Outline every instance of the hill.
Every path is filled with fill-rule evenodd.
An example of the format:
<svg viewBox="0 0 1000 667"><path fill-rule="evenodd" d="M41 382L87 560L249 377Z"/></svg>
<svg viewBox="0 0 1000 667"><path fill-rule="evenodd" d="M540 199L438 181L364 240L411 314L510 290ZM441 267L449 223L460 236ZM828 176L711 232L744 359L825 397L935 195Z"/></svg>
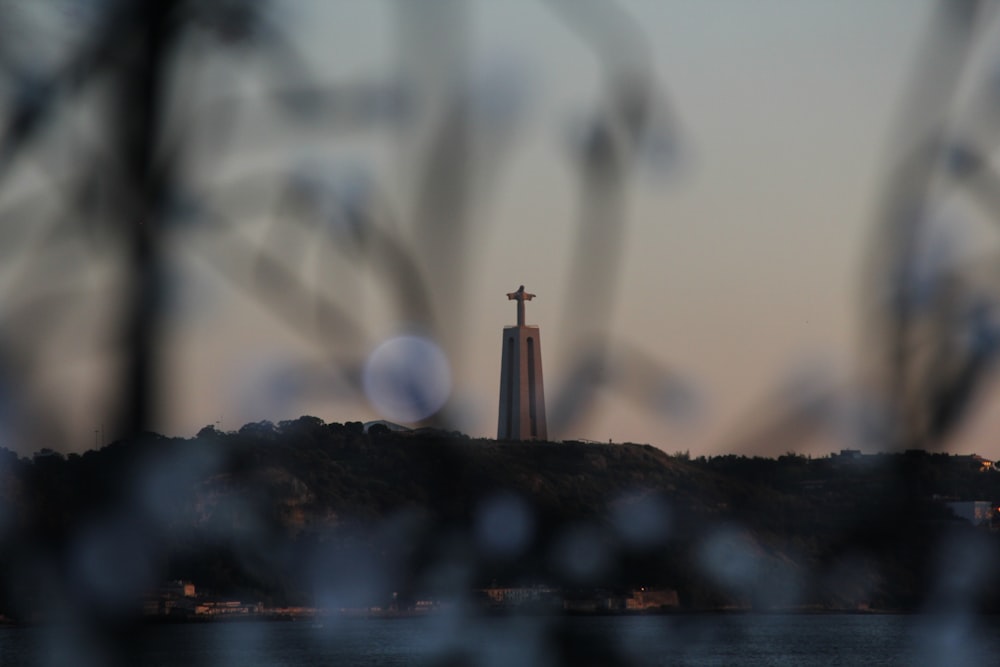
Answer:
<svg viewBox="0 0 1000 667"><path fill-rule="evenodd" d="M499 442L434 431L399 433L375 426L366 434L360 423L326 424L313 416L275 424L259 422L225 434L208 427L189 440L149 434L77 456L44 451L29 459L0 454L0 613L25 617L56 604L69 604L97 614L119 612L162 582L177 579L195 581L200 588L268 603L353 607L424 597L456 598L488 585L547 585L569 590L657 587L677 590L682 608L827 609L915 609L933 603L954 568L990 576L997 544L994 535L956 521L939 497L970 500L1000 498L1000 474L981 472L961 457L903 454L850 463L788 455L775 460L733 456L691 461L642 444ZM958 591L976 608L997 608L997 597L990 587Z"/></svg>

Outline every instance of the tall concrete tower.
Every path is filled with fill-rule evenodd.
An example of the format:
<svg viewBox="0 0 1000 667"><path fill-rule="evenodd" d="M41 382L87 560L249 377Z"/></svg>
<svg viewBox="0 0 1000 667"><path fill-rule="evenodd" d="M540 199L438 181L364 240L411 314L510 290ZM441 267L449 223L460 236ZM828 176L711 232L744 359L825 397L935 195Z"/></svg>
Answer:
<svg viewBox="0 0 1000 667"><path fill-rule="evenodd" d="M504 327L503 334L502 361L499 404L498 440L547 440L547 434L539 327L525 325L525 301L533 299L535 295L526 293L522 284L516 292L506 294L508 299L517 301L517 325Z"/></svg>

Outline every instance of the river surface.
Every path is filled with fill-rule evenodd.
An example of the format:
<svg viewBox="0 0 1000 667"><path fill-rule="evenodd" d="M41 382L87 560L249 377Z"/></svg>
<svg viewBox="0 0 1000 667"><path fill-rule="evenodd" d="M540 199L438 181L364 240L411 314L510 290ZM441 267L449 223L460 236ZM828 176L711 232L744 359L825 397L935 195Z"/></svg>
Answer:
<svg viewBox="0 0 1000 667"><path fill-rule="evenodd" d="M408 666L427 665L540 666L557 665L791 665L1000 665L1000 619L957 615L935 618L900 615L738 615L712 614L681 616L531 617L467 618L456 612L423 617L382 619L341 618L323 622L249 622L146 626L129 637L133 640L107 646L74 628L0 627L0 666L100 665L109 663L111 651L126 664L195 667L206 665L254 667L336 665Z"/></svg>

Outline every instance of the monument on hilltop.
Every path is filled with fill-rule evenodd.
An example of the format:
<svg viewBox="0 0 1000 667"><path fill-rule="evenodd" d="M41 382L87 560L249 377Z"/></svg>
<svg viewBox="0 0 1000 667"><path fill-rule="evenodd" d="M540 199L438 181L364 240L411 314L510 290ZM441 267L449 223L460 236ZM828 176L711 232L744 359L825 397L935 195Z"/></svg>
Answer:
<svg viewBox="0 0 1000 667"><path fill-rule="evenodd" d="M547 434L539 328L525 324L525 302L534 298L534 294L526 293L522 284L517 291L507 294L508 300L517 300L517 325L504 327L503 339L497 440L547 440Z"/></svg>

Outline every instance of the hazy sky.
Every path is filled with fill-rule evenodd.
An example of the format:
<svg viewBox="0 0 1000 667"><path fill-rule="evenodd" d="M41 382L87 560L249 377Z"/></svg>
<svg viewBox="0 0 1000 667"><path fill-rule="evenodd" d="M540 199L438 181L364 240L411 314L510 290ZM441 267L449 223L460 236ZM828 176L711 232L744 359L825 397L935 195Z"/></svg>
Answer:
<svg viewBox="0 0 1000 667"><path fill-rule="evenodd" d="M697 398L697 410L673 420L612 390L602 391L585 418L562 436L644 442L701 453L722 450L762 411L779 387L822 378L849 386L857 373L865 323L862 319L863 270L890 162L890 140L930 17L929 4L904 0L860 4L821 2L623 2L644 33L653 71L679 131L679 156L668 164L640 163L627 187L627 232L612 312L596 312L617 343L636 349L679 375ZM523 283L539 297L528 305L528 320L541 326L548 402L563 383L574 352L561 312L580 201L572 157L579 129L600 102L601 62L565 21L542 2L470 3L461 42L468 59L454 71L499 88L516 111L517 128L478 208L461 260L464 264L460 321L442 323L461 343L443 342L450 361L460 428L475 436L495 434L501 328L513 321L514 307L503 295ZM262 418L276 420L310 412L330 421L379 417L367 403L272 389L275 368L311 362L317 355L246 300L222 287L213 306L179 331L175 402L163 429L184 433L221 418L227 427ZM302 18L292 22L318 73L334 84L387 80L400 72L393 11L383 4L351 3L291 4ZM399 219L399 236L417 247L406 214L415 206L416 160L424 135L387 129L295 147L295 159L346 171L361 169L382 187ZM371 331L370 348L409 327L385 307L377 276L344 270L340 277L365 296L355 304ZM448 285L431 285L438 300L454 298ZM238 342L219 346L218 337Z"/></svg>
<svg viewBox="0 0 1000 667"><path fill-rule="evenodd" d="M279 129L269 113L254 114L254 101L277 81L244 74L264 66L250 58L203 64L194 55L177 87L199 112L216 96L248 96L231 121L232 140L220 165L190 177L221 193L248 173L307 173L348 192L374 193L386 232L411 255L432 296L436 329L424 332L401 314L384 261L353 251L302 259L280 254L305 282L351 310L364 327L363 342L322 341L306 327L287 324L236 282L222 280L215 264L236 257L240 246L200 230L172 240L170 261L177 283L166 340L167 397L157 430L182 436L219 421L226 430L258 419L281 420L311 413L330 422L384 417L333 372L348 365L356 378L366 357L382 342L401 333L429 334L443 349L451 369L450 415L456 426L474 436L495 435L502 327L514 321L515 308L504 296L521 284L539 296L528 305L528 322L540 325L548 403L564 385L588 321L564 316L581 202L576 157L587 123L604 103L604 61L566 17L546 3L530 0L460 2L456 28L438 33L461 57L437 60L417 29L407 31L414 53L431 55L406 61L393 3L298 1L276 4L275 13L316 77L334 89L419 81L421 87L406 121ZM863 316L866 266L892 160L892 142L931 18L932 3L913 0L847 3L778 1L670 2L622 2L644 39L611 48L652 71L677 150L668 154L641 151L626 184L621 262L611 281L612 306L586 316L609 335L612 351L634 351L640 369L665 368L689 398L686 410L663 410L620 388L635 385L635 360L561 437L642 442L697 454L723 451L773 407L774 395L826 383L847 390L860 384L868 324ZM440 257L415 221L428 166L425 150L456 89L483 114L473 127L478 154L468 232L448 257ZM282 192L274 185L241 189L225 201L241 224L240 243L276 244L268 225ZM1000 455L987 433L1000 425L981 409L955 447ZM53 375L52 384L92 383L102 358L77 354L72 368ZM58 405L88 435L96 400L77 390ZM195 113L185 121L193 137L204 132L191 163L214 150L211 130L201 130ZM853 443L830 439L807 444L815 454ZM491 143L495 128L511 133Z"/></svg>

